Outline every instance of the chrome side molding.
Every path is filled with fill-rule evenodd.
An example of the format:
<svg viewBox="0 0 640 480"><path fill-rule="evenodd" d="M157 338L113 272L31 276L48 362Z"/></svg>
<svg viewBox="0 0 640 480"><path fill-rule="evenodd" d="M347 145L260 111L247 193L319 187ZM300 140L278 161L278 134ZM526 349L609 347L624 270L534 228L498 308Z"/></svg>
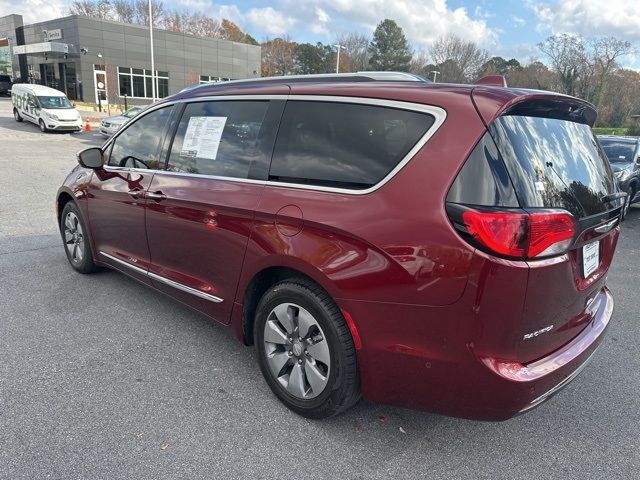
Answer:
<svg viewBox="0 0 640 480"><path fill-rule="evenodd" d="M99 251L101 255L118 264L126 267L134 271L139 274L146 276L152 279L188 293L212 302L217 303L223 302L222 298L209 294L193 288L146 270L102 251Z"/></svg>

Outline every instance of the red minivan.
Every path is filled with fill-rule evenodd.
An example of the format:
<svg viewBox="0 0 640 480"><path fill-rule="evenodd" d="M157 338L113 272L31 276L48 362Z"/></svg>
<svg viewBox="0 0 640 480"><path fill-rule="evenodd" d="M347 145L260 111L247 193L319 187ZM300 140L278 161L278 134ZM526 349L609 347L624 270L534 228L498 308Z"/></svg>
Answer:
<svg viewBox="0 0 640 480"><path fill-rule="evenodd" d="M619 233L618 224L624 195L617 191L608 162L590 130L597 115L591 103L558 94L488 85L435 84L407 75L368 73L265 79L199 86L165 99L145 110L102 146L78 153L79 164L67 177L57 195L59 223L69 262L78 272L89 273L102 266L116 269L228 326L243 343L255 346L259 366L274 394L293 411L318 419L342 412L363 396L371 401L478 419L502 420L535 407L573 379L592 357L612 316L613 299L605 284Z"/></svg>

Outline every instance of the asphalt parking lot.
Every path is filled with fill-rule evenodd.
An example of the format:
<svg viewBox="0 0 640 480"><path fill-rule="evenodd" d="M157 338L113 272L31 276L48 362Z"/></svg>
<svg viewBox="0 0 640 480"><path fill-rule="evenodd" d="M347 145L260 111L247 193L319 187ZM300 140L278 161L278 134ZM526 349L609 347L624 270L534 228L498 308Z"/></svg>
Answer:
<svg viewBox="0 0 640 480"><path fill-rule="evenodd" d="M111 270L83 277L68 267L53 213L54 194L68 171L75 165L75 151L103 142L95 132L41 134L35 125L13 121L9 99L0 99L0 412L0 479L232 478L335 479L421 478L442 479L640 479L640 319L637 296L640 291L640 207L634 207L621 229L621 240L608 280L617 304L607 337L586 371L563 391L536 410L503 423L475 422L362 402L337 418L315 422L295 416L276 400L261 377L252 349L241 346L226 331L180 304Z"/></svg>

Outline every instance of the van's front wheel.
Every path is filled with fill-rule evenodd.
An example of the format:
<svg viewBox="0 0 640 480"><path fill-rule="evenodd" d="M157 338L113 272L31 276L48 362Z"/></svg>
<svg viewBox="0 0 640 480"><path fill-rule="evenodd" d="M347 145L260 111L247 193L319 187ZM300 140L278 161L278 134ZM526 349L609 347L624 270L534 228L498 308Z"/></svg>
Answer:
<svg viewBox="0 0 640 480"><path fill-rule="evenodd" d="M19 113L17 109L14 108L13 110L14 118L16 122L22 122L23 120Z"/></svg>
<svg viewBox="0 0 640 480"><path fill-rule="evenodd" d="M39 120L39 125L41 132L46 133L47 131L46 125L42 119Z"/></svg>

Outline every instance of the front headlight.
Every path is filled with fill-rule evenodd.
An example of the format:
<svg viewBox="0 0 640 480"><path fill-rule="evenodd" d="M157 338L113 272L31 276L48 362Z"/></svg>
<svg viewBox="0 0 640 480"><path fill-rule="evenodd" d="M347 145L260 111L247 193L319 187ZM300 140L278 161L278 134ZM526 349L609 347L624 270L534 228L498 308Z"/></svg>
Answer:
<svg viewBox="0 0 640 480"><path fill-rule="evenodd" d="M617 179L621 179L624 175L625 171L623 170L619 170L614 172L614 177Z"/></svg>
<svg viewBox="0 0 640 480"><path fill-rule="evenodd" d="M47 117L56 121L60 120L59 119L59 117L54 114L48 113L49 112L44 112Z"/></svg>

